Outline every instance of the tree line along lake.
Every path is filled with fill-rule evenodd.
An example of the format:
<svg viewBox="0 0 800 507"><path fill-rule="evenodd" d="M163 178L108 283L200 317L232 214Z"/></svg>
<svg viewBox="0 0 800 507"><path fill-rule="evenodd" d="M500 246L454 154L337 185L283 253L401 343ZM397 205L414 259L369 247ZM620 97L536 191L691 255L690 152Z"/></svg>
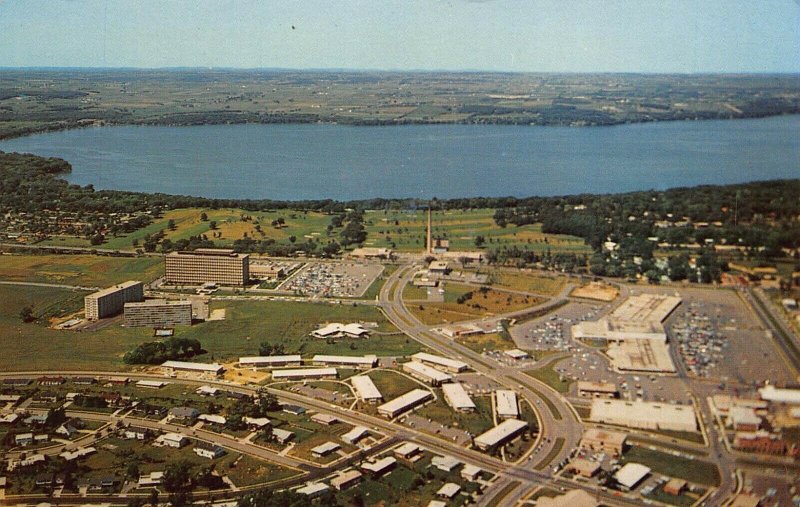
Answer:
<svg viewBox="0 0 800 507"><path fill-rule="evenodd" d="M582 193L609 193L709 184L724 184L783 178L800 178L800 115L756 119L666 122L583 128L479 125L424 125L377 127L354 127L325 124L255 124L176 127L164 126L129 126L97 127L40 134L0 142L0 150L65 158L74 168L67 181L96 188L202 196L213 198L265 198L285 200L318 199L412 198L491 196L563 195Z"/></svg>

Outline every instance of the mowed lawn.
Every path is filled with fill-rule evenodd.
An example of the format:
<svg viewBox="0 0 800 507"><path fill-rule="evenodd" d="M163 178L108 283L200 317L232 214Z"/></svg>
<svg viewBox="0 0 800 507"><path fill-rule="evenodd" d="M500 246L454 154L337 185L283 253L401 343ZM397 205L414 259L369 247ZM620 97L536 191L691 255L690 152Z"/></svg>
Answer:
<svg viewBox="0 0 800 507"><path fill-rule="evenodd" d="M459 210L437 211L433 213L432 226L433 236L449 239L451 250L461 251L476 250L475 238L482 235L485 239L484 248L491 249L503 246L517 245L535 251L545 251L549 249L553 252L586 253L591 251L584 243L583 239L573 236L548 234L542 233L539 223L518 227L512 225L502 228L495 224L493 217L495 209L477 209L475 210ZM365 214L365 221L368 234L366 246L393 247L399 251L420 251L425 249L427 221L427 214L426 210L408 211L370 211Z"/></svg>
<svg viewBox="0 0 800 507"><path fill-rule="evenodd" d="M402 334L380 335L375 333L370 339L351 341L345 340L330 344L323 340L311 338L308 334L319 325L329 321L350 322L362 321L377 322L382 333L396 331L376 307L266 301L226 301L212 304L212 308L226 308L227 318L223 321L210 322L176 328L176 336L198 339L209 353L196 357L197 362L232 361L243 355L257 355L260 342L282 343L288 352L297 352L305 355L320 353L351 355L375 354L382 355L406 355L418 352L421 346ZM133 368L121 362L123 354L142 342L154 340L151 328L126 329L115 323L97 331L79 332L46 328L46 317L39 323L24 324L19 317L20 309L31 304L36 315L67 314L80 309L85 293L53 288L9 286L0 286L0 334L3 338L4 352L0 358L0 370L7 371L34 369L123 370Z"/></svg>
<svg viewBox="0 0 800 507"><path fill-rule="evenodd" d="M163 274L163 259L156 257L111 257L88 255L51 255L5 254L0 256L0 280L9 281L36 282L93 287L104 287L128 280L152 281Z"/></svg>

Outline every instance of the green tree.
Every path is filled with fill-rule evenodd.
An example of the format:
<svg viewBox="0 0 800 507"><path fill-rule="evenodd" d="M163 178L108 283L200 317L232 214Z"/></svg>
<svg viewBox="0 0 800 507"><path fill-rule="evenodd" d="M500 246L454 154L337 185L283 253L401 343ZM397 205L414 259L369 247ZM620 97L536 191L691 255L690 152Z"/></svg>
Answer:
<svg viewBox="0 0 800 507"><path fill-rule="evenodd" d="M30 305L23 307L20 311L19 315L21 320L25 323L29 323L34 322L36 318L33 312L33 308Z"/></svg>

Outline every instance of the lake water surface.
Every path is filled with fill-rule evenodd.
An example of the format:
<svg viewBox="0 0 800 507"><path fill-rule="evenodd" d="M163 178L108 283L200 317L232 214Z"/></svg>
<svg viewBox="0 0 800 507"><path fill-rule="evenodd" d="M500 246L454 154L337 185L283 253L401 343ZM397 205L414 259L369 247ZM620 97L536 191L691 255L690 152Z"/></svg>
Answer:
<svg viewBox="0 0 800 507"><path fill-rule="evenodd" d="M333 125L230 125L183 127L100 127L42 134L0 142L0 150L25 152L64 158L74 166L68 181L98 188L231 198L316 199L356 199L376 197L435 197L559 195L588 192L601 193L800 177L800 115L762 119L722 121L670 122L587 128L512 126L437 125L378 127L353 127Z"/></svg>

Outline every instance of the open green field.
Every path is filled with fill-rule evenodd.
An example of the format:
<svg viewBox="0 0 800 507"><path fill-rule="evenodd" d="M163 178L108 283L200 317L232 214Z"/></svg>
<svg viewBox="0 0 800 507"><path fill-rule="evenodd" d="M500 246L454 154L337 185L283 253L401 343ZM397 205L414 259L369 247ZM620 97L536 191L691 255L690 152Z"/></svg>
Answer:
<svg viewBox="0 0 800 507"><path fill-rule="evenodd" d="M474 435L478 435L493 427L491 396L478 397L471 397L475 403L477 410L471 413L462 413L455 411L446 404L441 391L437 400L415 411L415 415L433 420L443 424L468 431Z"/></svg>
<svg viewBox="0 0 800 507"><path fill-rule="evenodd" d="M467 347L476 352L481 353L485 351L490 351L511 349L516 347L515 343L510 338L506 338L506 335L499 333L491 333L487 334L474 334L456 338L456 342Z"/></svg>
<svg viewBox="0 0 800 507"><path fill-rule="evenodd" d="M307 354L324 353L350 355L376 354L381 355L406 355L418 352L420 348L416 342L402 335L374 335L366 340L344 341L329 344L324 340L311 338L308 333L324 322L333 321L349 322L360 321L378 322L380 331L397 331L376 307L366 306L334 305L272 301L227 301L211 305L215 308L227 308L227 320L204 323L176 329L176 336L199 339L207 353L196 358L202 362L236 360L239 356L257 354L260 342L282 343L288 352ZM37 315L63 306L66 314L81 308L83 295L65 289L11 286L0 286L0 333L3 337L5 352L0 359L0 370L6 371L26 369L123 369L122 355L142 342L153 340L152 330L145 328L123 328L115 323L97 331L78 332L53 330L39 324L23 324L19 317L20 310L30 303Z"/></svg>
<svg viewBox="0 0 800 507"><path fill-rule="evenodd" d="M690 459L638 446L633 446L620 458L623 463L635 462L650 467L654 473L682 479L695 483L712 486L717 486L720 482L719 470L715 464L697 459Z"/></svg>
<svg viewBox="0 0 800 507"><path fill-rule="evenodd" d="M473 210L450 210L433 212L432 236L449 240L451 251L473 251L477 249L475 242L476 236L483 236L485 240L484 247L490 249L502 246L511 246L515 245L535 251L545 251L549 249L553 252L588 253L592 250L584 244L584 239L566 235L545 234L541 232L541 225L536 224L517 227L512 225L502 228L494 223L494 209L477 209ZM399 251L424 251L426 241L427 215L425 210L410 211L383 210L366 212L365 223L368 234L367 246L394 248Z"/></svg>
<svg viewBox="0 0 800 507"><path fill-rule="evenodd" d="M4 254L0 258L0 280L47 283L93 287L104 287L128 280L151 281L163 274L163 259L156 257L112 257L88 255L50 255Z"/></svg>
<svg viewBox="0 0 800 507"><path fill-rule="evenodd" d="M123 249L131 249L135 239L141 244L145 234L153 234L163 230L167 238L174 241L204 234L220 246L230 245L235 240L246 237L258 240L273 239L278 242L285 241L294 235L299 243L309 239L326 238L326 228L330 222L330 216L322 213L286 210L263 212L252 212L239 209L212 209L186 208L169 211L148 226L130 234L108 239L102 248ZM273 227L272 222L281 218L286 222L282 227ZM169 230L169 220L174 220L175 230ZM204 211L208 217L206 221L201 221L201 215ZM211 230L211 221L216 222L216 230Z"/></svg>

